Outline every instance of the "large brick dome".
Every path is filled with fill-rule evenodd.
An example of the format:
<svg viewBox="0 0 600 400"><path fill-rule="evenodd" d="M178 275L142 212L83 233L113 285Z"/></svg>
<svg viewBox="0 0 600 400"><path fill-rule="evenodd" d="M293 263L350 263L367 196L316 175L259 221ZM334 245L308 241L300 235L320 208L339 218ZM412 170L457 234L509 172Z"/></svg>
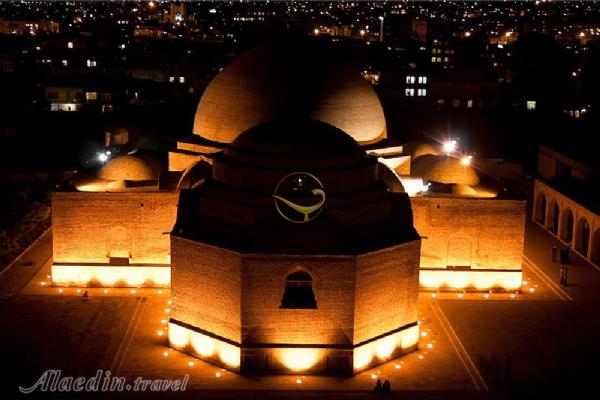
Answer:
<svg viewBox="0 0 600 400"><path fill-rule="evenodd" d="M261 123L290 114L317 119L336 127L347 133L361 144L374 143L386 137L386 123L382 107L376 94L367 81L362 78L359 71L350 67L335 49L322 43L291 40L272 42L248 50L223 69L211 82L201 98L195 117L193 133L211 141L225 144L233 142L241 133Z"/></svg>
<svg viewBox="0 0 600 400"><path fill-rule="evenodd" d="M237 250L295 254L304 253L337 254L351 254L388 245L410 242L418 238L413 226L409 199L405 193L390 193L384 183L379 179L377 159L369 156L349 135L326 123L308 119L280 119L261 124L243 133L229 146L213 159L212 177L196 190L182 193L175 232L185 237L201 240ZM305 174L304 182L318 181L325 193L327 199L318 218L306 224L291 224L279 215L273 196L281 183L289 174ZM287 195L299 202L314 203L317 199L309 193L304 196L289 188ZM319 239L307 241L308 237Z"/></svg>

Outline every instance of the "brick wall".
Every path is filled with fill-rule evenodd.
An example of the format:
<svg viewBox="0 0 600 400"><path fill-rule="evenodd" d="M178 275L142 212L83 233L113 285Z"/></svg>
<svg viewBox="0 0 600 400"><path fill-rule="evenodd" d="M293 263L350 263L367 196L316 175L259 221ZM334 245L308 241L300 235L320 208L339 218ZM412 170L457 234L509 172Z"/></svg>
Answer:
<svg viewBox="0 0 600 400"><path fill-rule="evenodd" d="M421 254L421 267L430 268L444 268L448 265L463 266L485 269L520 269L524 240L526 202L522 200L479 199L420 197L412 197L411 201L415 228L422 237Z"/></svg>
<svg viewBox="0 0 600 400"><path fill-rule="evenodd" d="M172 315L175 319L212 333L237 342L241 342L241 256L237 253L175 236L171 236L172 266L171 285L174 302Z"/></svg>
<svg viewBox="0 0 600 400"><path fill-rule="evenodd" d="M356 276L356 290L354 332L353 344L356 344L410 323L414 323L417 319L417 306L419 279L419 240L390 248L362 255L357 258Z"/></svg>
<svg viewBox="0 0 600 400"><path fill-rule="evenodd" d="M355 279L355 258L347 256L269 256L248 255L243 257L242 318L244 343L261 343L350 344L352 339ZM313 289L317 303L317 309L281 309L280 305L285 288L285 281L287 276L300 268L310 274L313 280Z"/></svg>
<svg viewBox="0 0 600 400"><path fill-rule="evenodd" d="M55 263L109 263L109 257L131 257L130 263L155 264L170 264L170 241L169 234L175 222L177 210L178 193L170 192L136 192L102 193L80 192L55 192L52 198L53 259Z"/></svg>

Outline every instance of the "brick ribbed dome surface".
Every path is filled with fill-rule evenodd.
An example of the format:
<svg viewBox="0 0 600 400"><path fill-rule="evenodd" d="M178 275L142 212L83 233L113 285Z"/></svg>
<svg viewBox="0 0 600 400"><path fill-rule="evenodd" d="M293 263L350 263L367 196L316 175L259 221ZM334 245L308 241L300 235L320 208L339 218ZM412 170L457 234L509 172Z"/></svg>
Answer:
<svg viewBox="0 0 600 400"><path fill-rule="evenodd" d="M299 40L270 42L246 51L223 69L211 82L202 96L195 116L193 133L213 142L231 143L243 132L261 123L293 114L298 117L311 118L325 122L344 131L361 144L374 143L386 137L386 124L382 107L376 94L368 82L362 78L359 71L348 67L342 54L326 44Z"/></svg>

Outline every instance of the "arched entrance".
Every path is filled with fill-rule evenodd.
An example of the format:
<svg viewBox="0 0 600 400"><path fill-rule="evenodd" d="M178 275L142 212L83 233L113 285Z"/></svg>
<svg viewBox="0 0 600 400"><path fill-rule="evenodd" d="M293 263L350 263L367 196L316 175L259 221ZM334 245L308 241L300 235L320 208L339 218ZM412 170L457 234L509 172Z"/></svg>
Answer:
<svg viewBox="0 0 600 400"><path fill-rule="evenodd" d="M564 241L568 243L572 242L573 234L573 228L574 220L572 211L567 207L562 214L561 221L561 227L560 238Z"/></svg>
<svg viewBox="0 0 600 400"><path fill-rule="evenodd" d="M575 249L580 253L587 257L589 247L590 231L590 227L587 219L583 217L578 221L575 239Z"/></svg>
<svg viewBox="0 0 600 400"><path fill-rule="evenodd" d="M545 225L546 215L546 206L547 202L545 194L541 193L539 193L535 203L534 218L536 221L543 225Z"/></svg>
<svg viewBox="0 0 600 400"><path fill-rule="evenodd" d="M558 204L555 200L550 201L549 213L547 223L547 227L550 231L556 235L558 233L558 229L560 214L560 210Z"/></svg>
<svg viewBox="0 0 600 400"><path fill-rule="evenodd" d="M599 266L600 266L600 229L596 229L596 230L593 236L592 244L592 248L591 261L595 264Z"/></svg>

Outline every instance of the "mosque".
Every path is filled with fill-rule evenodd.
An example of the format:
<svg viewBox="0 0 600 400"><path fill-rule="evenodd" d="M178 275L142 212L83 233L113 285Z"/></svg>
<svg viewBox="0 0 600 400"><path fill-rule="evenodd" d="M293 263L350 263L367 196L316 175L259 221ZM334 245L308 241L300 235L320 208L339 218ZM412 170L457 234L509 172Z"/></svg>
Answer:
<svg viewBox="0 0 600 400"><path fill-rule="evenodd" d="M141 152L110 157L96 172L74 176L72 186L54 193L52 207L53 229L52 283L57 286L170 287L174 302L169 327L170 346L241 373L283 373L352 374L416 349L418 340L417 308L418 290L520 290L526 201L505 196L496 180L446 146L435 143L387 146L386 115L371 85L332 49L306 42L293 47L270 43L248 50L224 68L209 84L198 105L192 134L180 140L169 154L167 168Z"/></svg>

